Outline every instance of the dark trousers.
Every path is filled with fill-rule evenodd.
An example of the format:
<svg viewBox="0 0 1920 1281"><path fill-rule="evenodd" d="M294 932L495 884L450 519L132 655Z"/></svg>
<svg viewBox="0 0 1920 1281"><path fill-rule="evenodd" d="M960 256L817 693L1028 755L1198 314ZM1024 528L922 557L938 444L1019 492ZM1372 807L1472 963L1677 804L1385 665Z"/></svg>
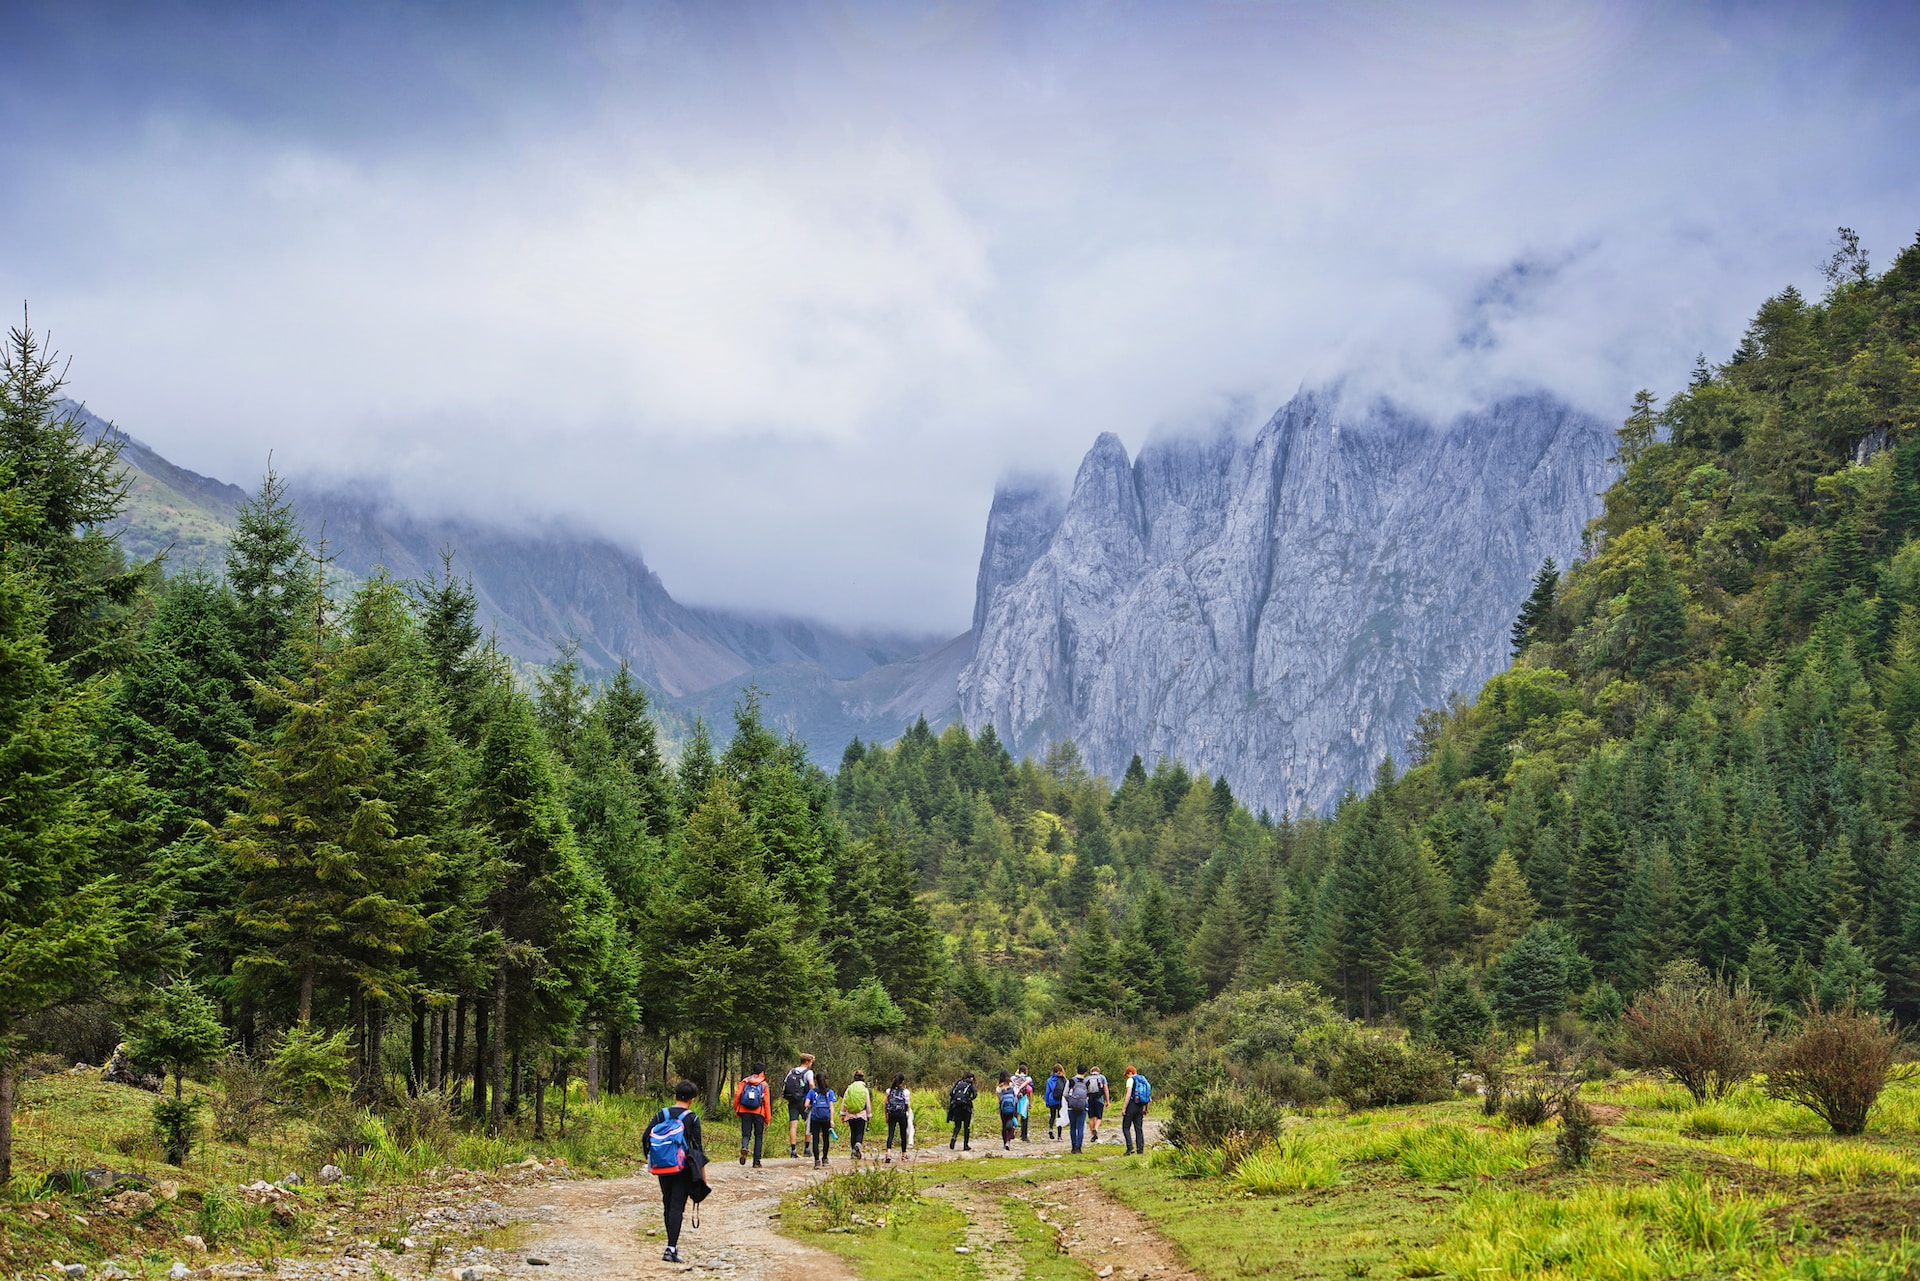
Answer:
<svg viewBox="0 0 1920 1281"><path fill-rule="evenodd" d="M868 1122L868 1118L848 1118L851 1149L856 1156L860 1155Z"/></svg>
<svg viewBox="0 0 1920 1281"><path fill-rule="evenodd" d="M1019 1136L1024 1143L1028 1138L1028 1130L1029 1114L1031 1110L1030 1100L1027 1108L1019 1113Z"/></svg>
<svg viewBox="0 0 1920 1281"><path fill-rule="evenodd" d="M1130 1103L1123 1112L1122 1121L1123 1139L1129 1151L1144 1152L1144 1124L1145 1106L1135 1103Z"/></svg>
<svg viewBox="0 0 1920 1281"><path fill-rule="evenodd" d="M1010 1143L1018 1130L1018 1117L1016 1113L1002 1113L1000 1118L1001 1124L1003 1143Z"/></svg>
<svg viewBox="0 0 1920 1281"><path fill-rule="evenodd" d="M737 1113L741 1131L740 1149L743 1154L751 1148L752 1159L757 1163L762 1159L762 1151L766 1127L766 1118L757 1113Z"/></svg>
<svg viewBox="0 0 1920 1281"><path fill-rule="evenodd" d="M659 1176L664 1210L664 1218L668 1247L676 1247L681 1231L684 1213L689 1199L690 1181L683 1173Z"/></svg>
<svg viewBox="0 0 1920 1281"><path fill-rule="evenodd" d="M952 1114L953 1128L953 1135L950 1141L950 1148L961 1141L970 1147L970 1140L972 1109L969 1107L963 1110L957 1109Z"/></svg>
<svg viewBox="0 0 1920 1281"><path fill-rule="evenodd" d="M1056 1137L1059 1126L1060 1108L1055 1106L1049 1106L1049 1138Z"/></svg>
<svg viewBox="0 0 1920 1281"><path fill-rule="evenodd" d="M831 1119L811 1120L809 1127L811 1155L817 1160L825 1160L828 1154L832 1125Z"/></svg>
<svg viewBox="0 0 1920 1281"><path fill-rule="evenodd" d="M888 1116L887 1121L888 1127L887 1131L886 1150L890 1151L893 1147L895 1135L897 1131L902 1152L908 1151L908 1118Z"/></svg>

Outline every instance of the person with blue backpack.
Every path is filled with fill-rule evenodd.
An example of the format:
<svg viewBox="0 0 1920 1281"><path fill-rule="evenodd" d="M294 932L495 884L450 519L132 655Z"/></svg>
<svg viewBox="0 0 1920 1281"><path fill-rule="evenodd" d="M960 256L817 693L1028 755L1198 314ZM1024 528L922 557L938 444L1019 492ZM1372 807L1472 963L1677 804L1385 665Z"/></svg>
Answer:
<svg viewBox="0 0 1920 1281"><path fill-rule="evenodd" d="M1135 1153L1144 1154L1144 1118L1151 1099L1151 1082L1131 1064L1124 1069L1126 1078L1122 1121L1123 1139L1128 1156Z"/></svg>
<svg viewBox="0 0 1920 1281"><path fill-rule="evenodd" d="M741 1079L734 1095L734 1109L741 1131L739 1164L746 1165L750 1146L753 1168L761 1168L764 1138L771 1114L771 1097L763 1062L754 1062L751 1074Z"/></svg>
<svg viewBox="0 0 1920 1281"><path fill-rule="evenodd" d="M1013 1082L1011 1074L1003 1070L999 1074L997 1090L1003 1149L1010 1152L1011 1142L1018 1130L1020 1094Z"/></svg>
<svg viewBox="0 0 1920 1281"><path fill-rule="evenodd" d="M1059 1117L1062 1109L1067 1079L1063 1064L1056 1063L1043 1088L1043 1100L1049 1112L1048 1136L1050 1140L1059 1138Z"/></svg>
<svg viewBox="0 0 1920 1281"><path fill-rule="evenodd" d="M667 1244L662 1261L681 1263L677 1247L687 1202L704 1199L706 1187L704 1175L705 1156L702 1144L701 1121L691 1104L700 1091L692 1081L680 1080L674 1088L675 1103L658 1112L641 1140L648 1170L658 1177L662 1195Z"/></svg>
<svg viewBox="0 0 1920 1281"><path fill-rule="evenodd" d="M837 1094L826 1084L824 1075L816 1075L816 1086L805 1097L810 1142L809 1146L815 1168L824 1167L828 1162L829 1144L833 1134L834 1105L838 1100Z"/></svg>

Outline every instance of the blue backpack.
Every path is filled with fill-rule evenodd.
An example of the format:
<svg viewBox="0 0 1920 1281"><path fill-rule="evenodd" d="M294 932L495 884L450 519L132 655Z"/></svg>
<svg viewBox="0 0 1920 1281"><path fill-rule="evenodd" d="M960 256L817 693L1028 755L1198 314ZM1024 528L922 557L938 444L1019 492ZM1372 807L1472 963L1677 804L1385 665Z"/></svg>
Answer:
<svg viewBox="0 0 1920 1281"><path fill-rule="evenodd" d="M831 1120L833 1096L830 1091L814 1091L809 1117L814 1121Z"/></svg>
<svg viewBox="0 0 1920 1281"><path fill-rule="evenodd" d="M740 1109L747 1112L758 1112L765 1100L765 1082L748 1081L741 1086L740 1095Z"/></svg>
<svg viewBox="0 0 1920 1281"><path fill-rule="evenodd" d="M1133 1079L1132 1087L1132 1095L1134 1100L1144 1105L1150 1102L1152 1090L1150 1081L1142 1074L1136 1074Z"/></svg>
<svg viewBox="0 0 1920 1281"><path fill-rule="evenodd" d="M1004 1117L1010 1117L1018 1114L1019 1107L1019 1097L1017 1091L1009 1086L999 1092L999 1106L1000 1114Z"/></svg>
<svg viewBox="0 0 1920 1281"><path fill-rule="evenodd" d="M685 1112L677 1118L664 1108L649 1130L648 1169L652 1174L665 1175L681 1173L686 1169L689 1149L684 1123Z"/></svg>
<svg viewBox="0 0 1920 1281"><path fill-rule="evenodd" d="M1056 1073L1049 1077L1046 1083L1044 1091L1044 1099L1049 1108L1057 1108L1061 1106L1061 1091L1065 1084L1065 1079Z"/></svg>

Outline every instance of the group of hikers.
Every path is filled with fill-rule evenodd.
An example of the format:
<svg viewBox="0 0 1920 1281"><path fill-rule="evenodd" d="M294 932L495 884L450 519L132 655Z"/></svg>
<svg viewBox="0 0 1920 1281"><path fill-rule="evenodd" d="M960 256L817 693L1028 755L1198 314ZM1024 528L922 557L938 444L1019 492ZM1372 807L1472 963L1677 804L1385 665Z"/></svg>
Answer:
<svg viewBox="0 0 1920 1281"><path fill-rule="evenodd" d="M1100 1143L1100 1127L1110 1106L1120 1105L1123 1142L1128 1155L1145 1152L1144 1120L1152 1095L1152 1083L1131 1064L1117 1090L1098 1066L1079 1065L1071 1076L1060 1062L1039 1086L1023 1061L1012 1072L1000 1071L994 1090L1003 1149L1011 1152L1014 1138L1028 1143L1029 1116L1036 1093L1048 1112L1048 1139L1068 1138L1071 1152L1081 1153L1086 1142ZM778 1092L788 1111L788 1158L798 1159L803 1139L815 1169L827 1166L838 1123L846 1127L854 1159L864 1158L867 1132L877 1102L888 1124L883 1158L889 1161L897 1139L903 1156L915 1146L913 1098L904 1075L897 1073L878 1100L863 1071L855 1069L843 1094L835 1092L808 1053L783 1078ZM678 1243L687 1204L702 1201L708 1191L700 1120L692 1106L700 1088L685 1079L674 1086L674 1102L655 1116L642 1140L648 1169L659 1176L665 1214L666 1262L680 1262ZM733 1089L732 1106L740 1128L739 1164L761 1167L766 1133L773 1116L774 1094L763 1062L755 1062ZM980 1094L975 1073L967 1070L947 1091L946 1118L952 1129L949 1150L971 1151L973 1112Z"/></svg>

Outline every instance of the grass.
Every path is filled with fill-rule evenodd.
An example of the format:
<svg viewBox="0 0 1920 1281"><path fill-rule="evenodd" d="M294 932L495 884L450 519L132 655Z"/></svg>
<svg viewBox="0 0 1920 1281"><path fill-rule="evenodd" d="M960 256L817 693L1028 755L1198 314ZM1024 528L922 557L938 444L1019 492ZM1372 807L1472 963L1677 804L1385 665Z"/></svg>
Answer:
<svg viewBox="0 0 1920 1281"><path fill-rule="evenodd" d="M782 1202L782 1231L795 1239L842 1256L867 1281L974 1281L981 1273L974 1256L955 1253L955 1247L964 1244L967 1226L964 1213L949 1203L915 1195L911 1175L892 1200L873 1204L873 1212L859 1223L831 1221L840 1214L834 1203L852 1195L829 1193L824 1197L804 1188L788 1195ZM820 1185L821 1189L851 1176L840 1175Z"/></svg>
<svg viewBox="0 0 1920 1281"><path fill-rule="evenodd" d="M1445 1121L1404 1131L1398 1143L1397 1159L1402 1169L1411 1176L1432 1183L1491 1177L1530 1165L1535 1133L1522 1129L1505 1131Z"/></svg>
<svg viewBox="0 0 1920 1281"><path fill-rule="evenodd" d="M1024 1281L1088 1281L1095 1275L1091 1266L1066 1254L1054 1229L1040 1219L1035 1207L1022 1195L1012 1195L1003 1199L1002 1207L1012 1234L1018 1244Z"/></svg>

